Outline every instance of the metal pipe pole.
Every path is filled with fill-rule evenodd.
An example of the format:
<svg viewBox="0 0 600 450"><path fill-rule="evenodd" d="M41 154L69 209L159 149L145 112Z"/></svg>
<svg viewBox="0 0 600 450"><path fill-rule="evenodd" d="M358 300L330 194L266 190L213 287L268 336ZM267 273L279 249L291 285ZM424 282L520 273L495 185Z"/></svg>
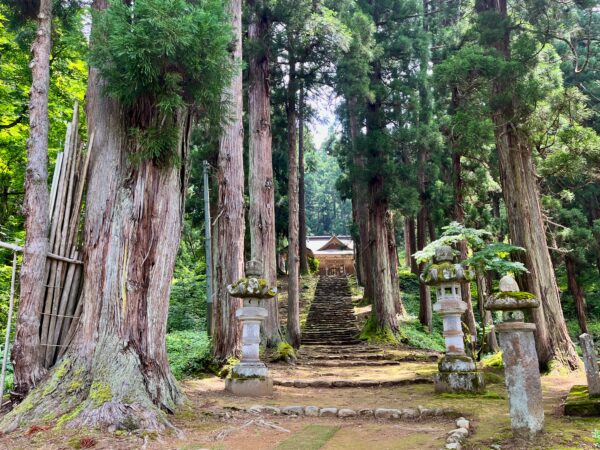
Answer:
<svg viewBox="0 0 600 450"><path fill-rule="evenodd" d="M10 336L12 317L14 306L15 282L17 263L17 253L13 251L13 262L11 280L11 285L9 301L9 306L6 329L2 366L0 378L0 406L1 406L4 393L4 389L8 356L8 351L10 340Z"/></svg>
<svg viewBox="0 0 600 450"><path fill-rule="evenodd" d="M205 222L205 248L207 296L207 324L208 334L212 337L212 317L213 293L212 258L211 220L210 210L209 187L208 173L209 165L207 161L203 161L203 172L204 194Z"/></svg>

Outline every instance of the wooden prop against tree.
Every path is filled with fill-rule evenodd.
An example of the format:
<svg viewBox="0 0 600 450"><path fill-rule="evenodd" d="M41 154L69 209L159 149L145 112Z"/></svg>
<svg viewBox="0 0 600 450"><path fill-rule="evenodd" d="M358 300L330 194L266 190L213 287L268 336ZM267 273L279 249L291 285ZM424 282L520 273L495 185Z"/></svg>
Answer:
<svg viewBox="0 0 600 450"><path fill-rule="evenodd" d="M83 195L94 136L90 137L87 154L83 150L83 146L78 130L79 107L75 103L72 121L67 127L64 149L58 156L52 183L52 189L50 195L50 213L51 223L50 227L49 258L46 265L46 292L43 306L40 332L41 336L41 356L43 365L47 368L51 367L69 344L80 313L79 300L83 277L83 265L78 263L81 254L77 247ZM59 258L51 257L55 255Z"/></svg>

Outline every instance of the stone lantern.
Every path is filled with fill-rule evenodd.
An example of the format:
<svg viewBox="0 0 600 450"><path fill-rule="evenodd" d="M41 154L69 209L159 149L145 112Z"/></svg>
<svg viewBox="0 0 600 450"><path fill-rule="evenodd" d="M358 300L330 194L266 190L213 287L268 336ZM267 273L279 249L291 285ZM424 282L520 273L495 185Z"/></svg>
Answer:
<svg viewBox="0 0 600 450"><path fill-rule="evenodd" d="M461 283L469 282L473 277L472 272L454 261L454 256L452 248L448 246L442 246L436 249L434 261L421 275L421 281L435 290L437 300L432 309L443 317L443 335L445 340L446 354L438 364L439 372L434 378L436 392L483 392L485 388L483 373L478 372L475 363L472 358L465 353L461 317L467 308L467 304L462 300L461 291Z"/></svg>
<svg viewBox="0 0 600 450"><path fill-rule="evenodd" d="M242 354L240 362L232 368L231 374L226 380L226 390L236 395L245 396L267 396L273 394L273 381L268 375L268 370L266 366L260 359L259 352L261 323L268 317L268 311L263 305L264 300L272 298L278 293L276 287L270 287L268 281L262 278L263 268L261 261L251 260L246 263L246 277L227 287L230 295L243 299L243 306L236 311L236 316L242 324Z"/></svg>
<svg viewBox="0 0 600 450"><path fill-rule="evenodd" d="M505 375L505 381L509 397L509 405L513 435L519 438L529 439L534 437L543 430L544 415L538 357L535 345L534 332L536 328L535 324L525 322L525 311L539 307L540 303L532 294L525 292L520 292L518 284L513 278L506 276L500 280L500 292L490 295L485 304L485 308L492 311L502 311L504 321L496 326L496 330L499 334L499 342L502 349L502 356Z"/></svg>

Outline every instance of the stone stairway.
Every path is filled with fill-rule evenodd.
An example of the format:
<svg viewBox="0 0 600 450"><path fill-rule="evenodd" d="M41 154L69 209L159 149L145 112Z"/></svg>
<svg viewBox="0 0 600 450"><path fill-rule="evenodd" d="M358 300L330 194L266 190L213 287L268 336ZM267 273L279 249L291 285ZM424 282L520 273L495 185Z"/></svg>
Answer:
<svg viewBox="0 0 600 450"><path fill-rule="evenodd" d="M352 304L350 288L346 277L325 276L320 278L317 285L314 299L310 307L305 328L302 334L302 345L313 345L344 346L361 344L357 337L359 331L357 327Z"/></svg>

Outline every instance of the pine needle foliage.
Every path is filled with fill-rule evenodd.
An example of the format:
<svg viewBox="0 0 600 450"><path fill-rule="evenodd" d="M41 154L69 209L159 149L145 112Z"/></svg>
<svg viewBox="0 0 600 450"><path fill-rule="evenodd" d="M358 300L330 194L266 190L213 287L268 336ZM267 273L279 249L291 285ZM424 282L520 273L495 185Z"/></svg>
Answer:
<svg viewBox="0 0 600 450"><path fill-rule="evenodd" d="M204 116L221 116L221 94L232 73L229 50L232 34L223 0L137 0L133 1L109 0L108 9L94 12L90 64L98 70L105 83L106 94L119 101L125 109L131 138L137 151L134 160L149 159L174 162L173 154L177 144L176 114L182 108L191 108L193 113L200 113Z"/></svg>

